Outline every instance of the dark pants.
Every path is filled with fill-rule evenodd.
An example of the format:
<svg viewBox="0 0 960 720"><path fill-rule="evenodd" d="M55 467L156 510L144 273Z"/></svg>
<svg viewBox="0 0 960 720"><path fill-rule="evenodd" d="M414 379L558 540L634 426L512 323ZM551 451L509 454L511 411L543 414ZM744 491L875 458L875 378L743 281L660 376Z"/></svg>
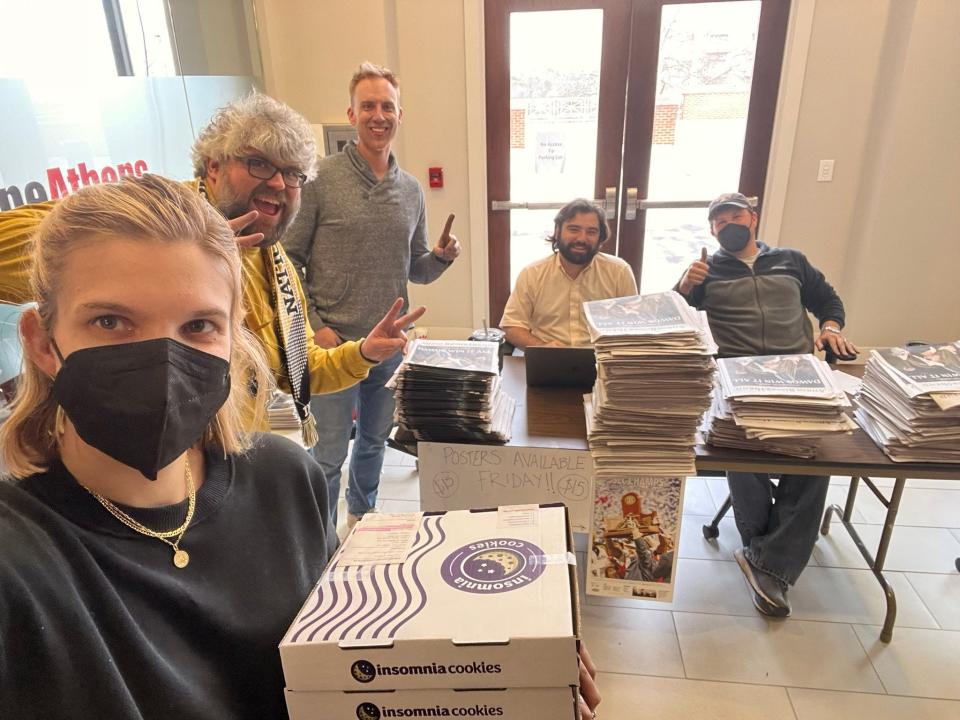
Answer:
<svg viewBox="0 0 960 720"><path fill-rule="evenodd" d="M829 477L805 475L782 475L777 487L771 486L769 474L728 472L727 476L737 525L748 560L754 567L790 585L794 584L807 564L817 538L829 484Z"/></svg>

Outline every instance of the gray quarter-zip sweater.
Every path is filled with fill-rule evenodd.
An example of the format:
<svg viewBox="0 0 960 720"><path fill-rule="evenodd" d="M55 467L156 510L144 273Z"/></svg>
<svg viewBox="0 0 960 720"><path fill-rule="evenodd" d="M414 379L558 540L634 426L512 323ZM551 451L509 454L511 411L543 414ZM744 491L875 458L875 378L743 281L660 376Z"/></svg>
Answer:
<svg viewBox="0 0 960 720"><path fill-rule="evenodd" d="M316 178L303 187L300 212L282 239L285 250L299 271L305 274L309 318L314 328L331 327L344 341L364 337L383 316L397 297L403 297L406 309L408 304L407 281L423 284L436 280L449 265L430 251L427 240L427 226L422 188L414 177L400 168L391 153L386 175L379 181L359 151L352 141L343 152L321 159Z"/></svg>

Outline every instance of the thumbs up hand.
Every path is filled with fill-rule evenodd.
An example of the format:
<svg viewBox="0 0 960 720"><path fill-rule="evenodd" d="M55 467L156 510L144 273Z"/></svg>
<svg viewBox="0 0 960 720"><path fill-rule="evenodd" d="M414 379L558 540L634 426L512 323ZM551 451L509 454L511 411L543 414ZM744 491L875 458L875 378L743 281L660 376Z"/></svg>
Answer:
<svg viewBox="0 0 960 720"><path fill-rule="evenodd" d="M709 271L707 250L704 246L701 252L700 259L692 263L685 272L679 285L680 292L684 295L688 295L694 287L701 285L705 280Z"/></svg>
<svg viewBox="0 0 960 720"><path fill-rule="evenodd" d="M456 235L452 234L451 230L455 215L451 213L447 219L442 233L437 244L433 249L434 254L440 259L448 263L453 262L459 255L461 251L461 247Z"/></svg>

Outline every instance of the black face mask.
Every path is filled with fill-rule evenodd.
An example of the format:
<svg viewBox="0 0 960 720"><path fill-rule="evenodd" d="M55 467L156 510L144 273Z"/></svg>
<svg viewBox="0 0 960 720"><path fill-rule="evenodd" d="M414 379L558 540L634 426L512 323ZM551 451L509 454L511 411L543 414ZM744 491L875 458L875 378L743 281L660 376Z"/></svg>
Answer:
<svg viewBox="0 0 960 720"><path fill-rule="evenodd" d="M717 234L717 239L722 248L728 252L735 253L744 249L750 240L750 230L748 226L732 223L727 223Z"/></svg>
<svg viewBox="0 0 960 720"><path fill-rule="evenodd" d="M63 364L53 383L53 395L75 427L82 440L118 461L138 470L150 480L156 480L158 471L168 465L196 442L227 399L230 389L229 362L166 337L142 342L94 347L75 351L64 360L54 342L54 347Z"/></svg>

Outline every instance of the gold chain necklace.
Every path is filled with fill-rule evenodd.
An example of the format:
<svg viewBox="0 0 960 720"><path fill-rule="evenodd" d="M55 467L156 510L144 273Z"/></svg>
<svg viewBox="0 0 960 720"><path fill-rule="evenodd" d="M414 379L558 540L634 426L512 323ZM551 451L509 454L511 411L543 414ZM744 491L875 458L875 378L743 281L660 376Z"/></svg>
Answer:
<svg viewBox="0 0 960 720"><path fill-rule="evenodd" d="M196 504L196 491L192 476L189 459L185 457L185 476L188 492L189 502L185 520L179 527L168 531L156 531L146 527L121 510L110 500L88 487L84 486L108 512L127 527L141 534L158 539L171 547L174 551L173 564L178 568L182 569L188 565L190 558L188 553L178 547L193 518ZM172 537L176 537L174 541L168 540Z"/></svg>

